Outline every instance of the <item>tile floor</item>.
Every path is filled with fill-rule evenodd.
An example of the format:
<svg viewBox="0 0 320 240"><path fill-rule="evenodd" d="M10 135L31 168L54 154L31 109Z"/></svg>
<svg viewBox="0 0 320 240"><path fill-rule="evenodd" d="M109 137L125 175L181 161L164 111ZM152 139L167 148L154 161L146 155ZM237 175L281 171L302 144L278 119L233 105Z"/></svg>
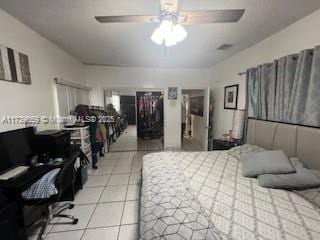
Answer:
<svg viewBox="0 0 320 240"><path fill-rule="evenodd" d="M144 140L140 138L137 138L137 133L136 126L134 125L129 125L123 134L117 140L117 141L110 146L110 152L127 151L159 151L163 150L163 145L160 139Z"/></svg>
<svg viewBox="0 0 320 240"><path fill-rule="evenodd" d="M182 151L203 151L203 148L200 143L195 140L195 139L188 137L184 137L183 141L182 142Z"/></svg>
<svg viewBox="0 0 320 240"><path fill-rule="evenodd" d="M84 188L77 193L74 203L75 205L74 209L64 212L80 219L77 225L64 224L65 219L56 219L57 224L50 224L47 230L46 240L138 240L139 206L140 186L142 163L142 158L144 155L154 151L161 151L163 146L160 140L137 140L135 126L128 126L127 130L118 139L111 147L111 152L106 153L105 157L99 159L97 170L89 169L88 176L88 180ZM183 150L199 150L199 146L190 141L185 144ZM28 238L32 240L36 239L37 230Z"/></svg>
<svg viewBox="0 0 320 240"><path fill-rule="evenodd" d="M139 207L140 187L142 160L142 156L150 152L141 152L132 151L130 152L110 152L103 158L99 159L97 170L89 170L89 178L84 188L78 192L74 201L75 205L74 209L65 212L79 218L78 225L63 224L66 219L57 219L58 224L49 225L48 232L46 240L138 240ZM31 235L29 239L36 239L36 235Z"/></svg>

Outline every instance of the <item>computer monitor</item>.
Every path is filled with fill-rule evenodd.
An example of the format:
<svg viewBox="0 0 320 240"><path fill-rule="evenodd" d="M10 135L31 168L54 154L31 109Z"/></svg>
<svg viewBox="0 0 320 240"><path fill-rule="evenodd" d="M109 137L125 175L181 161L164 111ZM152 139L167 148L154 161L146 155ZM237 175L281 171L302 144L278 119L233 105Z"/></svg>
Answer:
<svg viewBox="0 0 320 240"><path fill-rule="evenodd" d="M4 171L15 166L22 165L26 165L28 158L32 153L30 145L30 140L34 134L33 128L32 127L26 128L0 133L0 172Z"/></svg>

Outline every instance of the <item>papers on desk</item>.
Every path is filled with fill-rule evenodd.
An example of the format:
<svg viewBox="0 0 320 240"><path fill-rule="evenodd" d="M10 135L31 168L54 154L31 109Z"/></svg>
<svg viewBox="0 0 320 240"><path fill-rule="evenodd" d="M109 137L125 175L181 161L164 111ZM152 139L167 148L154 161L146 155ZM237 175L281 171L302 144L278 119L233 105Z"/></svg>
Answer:
<svg viewBox="0 0 320 240"><path fill-rule="evenodd" d="M1 175L0 176L0 180L7 180L18 176L26 172L29 168L28 166L20 166L16 167Z"/></svg>

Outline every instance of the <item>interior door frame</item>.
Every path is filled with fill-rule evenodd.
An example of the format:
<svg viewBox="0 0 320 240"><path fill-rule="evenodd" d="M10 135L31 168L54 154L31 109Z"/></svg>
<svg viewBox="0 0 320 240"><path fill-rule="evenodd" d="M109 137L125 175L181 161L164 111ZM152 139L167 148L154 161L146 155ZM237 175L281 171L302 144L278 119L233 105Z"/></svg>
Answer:
<svg viewBox="0 0 320 240"><path fill-rule="evenodd" d="M205 132L206 130L205 138L204 142L205 142L204 146L204 150L207 151L208 151L208 147L209 143L208 144L209 139L210 123L210 101L211 89L209 85L204 91L205 92L204 97L204 110L205 122ZM206 113L206 117L205 115Z"/></svg>
<svg viewBox="0 0 320 240"><path fill-rule="evenodd" d="M200 88L192 88L194 87L181 88L180 95L181 93L181 101L180 105L182 103L182 99L183 91L186 90L203 90L204 92L204 113L203 117L206 118L205 121L206 141L204 141L203 151L208 151L209 129L210 130L209 128L210 114L209 115L210 109L210 100L211 90L210 86L206 86L208 87ZM182 117L181 119L182 111L181 113L182 109L180 106L180 127L182 124ZM180 149L182 148L182 140L180 136ZM180 128L180 134L181 136L181 126Z"/></svg>

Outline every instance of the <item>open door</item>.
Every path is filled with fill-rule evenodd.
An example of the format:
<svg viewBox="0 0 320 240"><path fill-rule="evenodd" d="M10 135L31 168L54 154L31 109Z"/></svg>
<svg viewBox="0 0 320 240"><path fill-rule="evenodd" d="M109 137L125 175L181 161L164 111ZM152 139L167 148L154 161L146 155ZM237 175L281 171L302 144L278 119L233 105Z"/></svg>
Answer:
<svg viewBox="0 0 320 240"><path fill-rule="evenodd" d="M182 109L181 115L182 133L184 129L185 134L181 136L182 142L182 149L186 151L199 151L203 150L206 151L208 150L208 146L210 119L210 89L209 87L205 89L182 89L182 93L188 100L186 105L182 100L182 106L188 106L188 109L186 109L186 114L184 114ZM183 121L185 115L187 116L186 121Z"/></svg>
<svg viewBox="0 0 320 240"><path fill-rule="evenodd" d="M204 92L204 109L203 113L204 127L204 138L202 143L203 149L204 151L208 151L208 143L210 126L209 122L210 118L210 114L209 110L210 106L210 87L207 87Z"/></svg>

